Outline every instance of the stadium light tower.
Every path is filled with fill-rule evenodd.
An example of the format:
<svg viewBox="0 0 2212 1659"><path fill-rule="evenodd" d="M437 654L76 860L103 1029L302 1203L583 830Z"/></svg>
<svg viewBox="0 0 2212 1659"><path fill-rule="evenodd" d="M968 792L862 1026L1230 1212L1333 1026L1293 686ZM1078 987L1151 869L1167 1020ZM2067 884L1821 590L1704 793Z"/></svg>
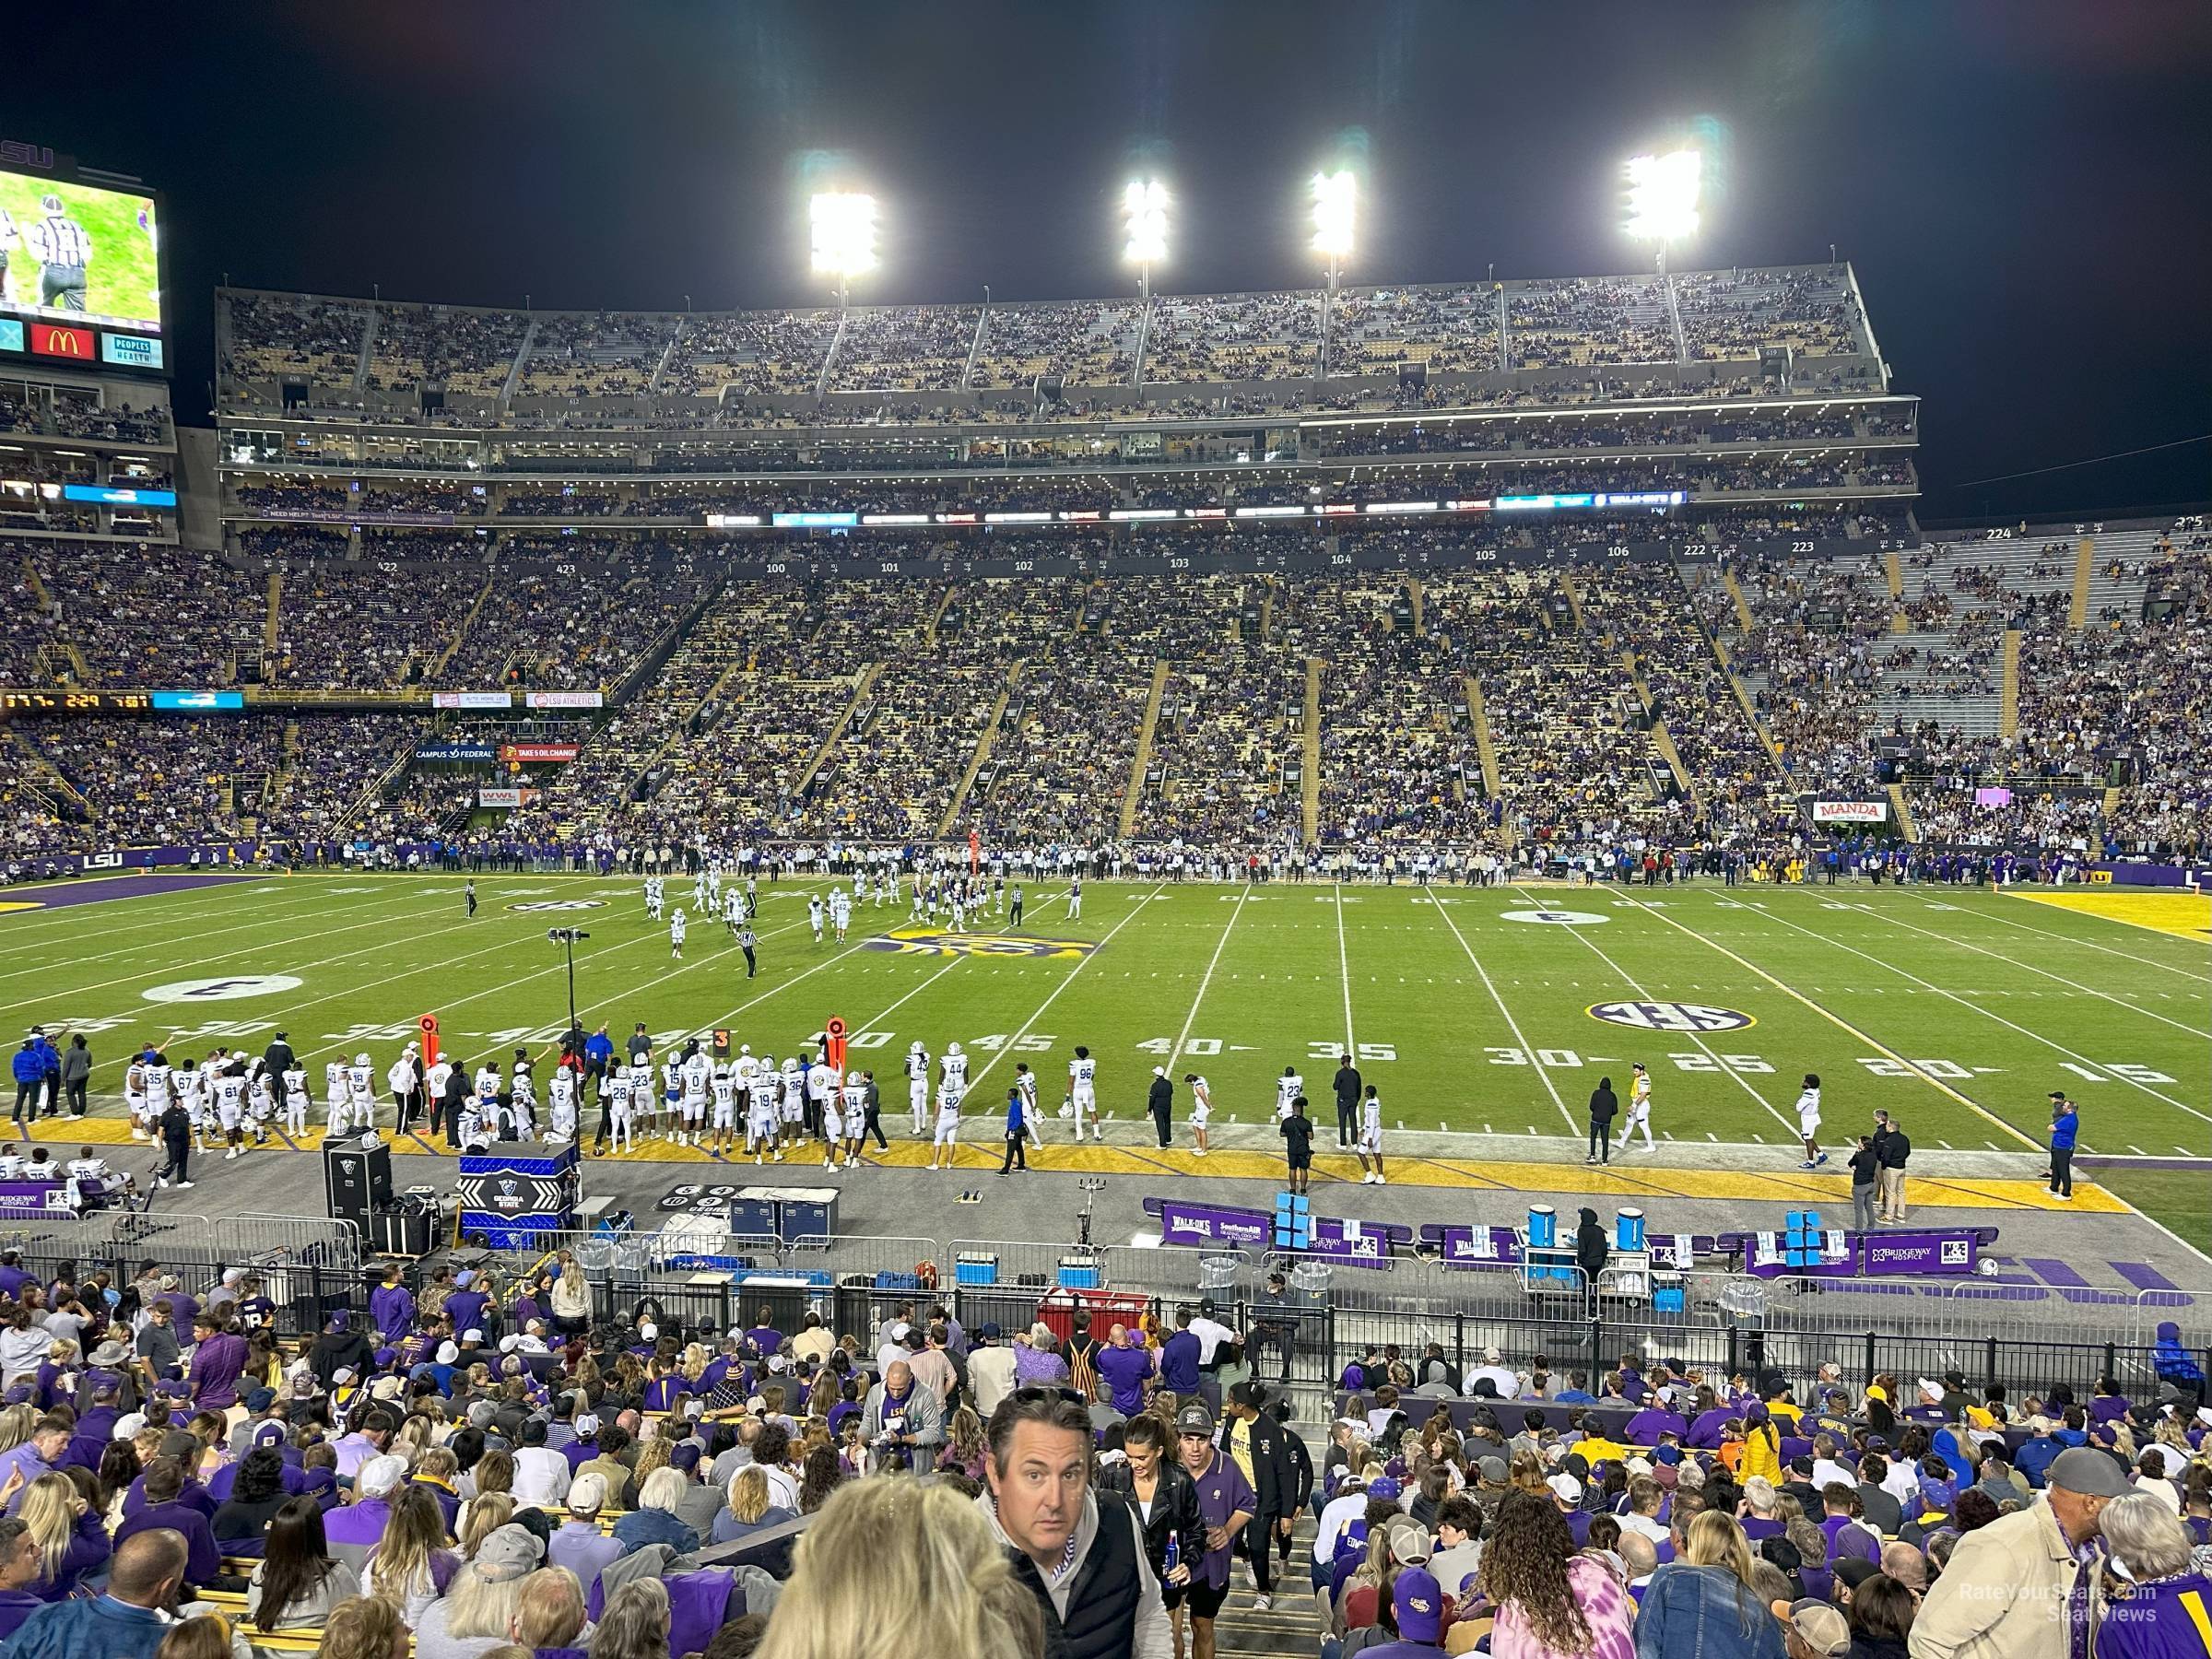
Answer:
<svg viewBox="0 0 2212 1659"><path fill-rule="evenodd" d="M1148 299L1149 268L1155 262L1165 262L1166 251L1168 194L1164 185L1156 180L1132 181L1125 187L1123 200L1126 236L1124 257L1138 265L1140 276L1140 297Z"/></svg>
<svg viewBox="0 0 2212 1659"><path fill-rule="evenodd" d="M875 267L877 202L872 195L840 191L813 194L809 203L813 270L834 276L840 310L848 304L850 279Z"/></svg>
<svg viewBox="0 0 2212 1659"><path fill-rule="evenodd" d="M1702 161L1700 151L1682 149L1657 156L1645 155L1629 159L1624 169L1628 183L1628 217L1624 228L1630 237L1656 243L1658 269L1665 272L1668 243L1686 241L1696 233L1700 223L1698 208Z"/></svg>
<svg viewBox="0 0 2212 1659"><path fill-rule="evenodd" d="M1328 293L1333 300L1337 285L1340 265L1352 252L1357 200L1357 177L1347 169L1330 172L1317 172L1311 181L1312 219L1314 228L1312 247L1327 257Z"/></svg>

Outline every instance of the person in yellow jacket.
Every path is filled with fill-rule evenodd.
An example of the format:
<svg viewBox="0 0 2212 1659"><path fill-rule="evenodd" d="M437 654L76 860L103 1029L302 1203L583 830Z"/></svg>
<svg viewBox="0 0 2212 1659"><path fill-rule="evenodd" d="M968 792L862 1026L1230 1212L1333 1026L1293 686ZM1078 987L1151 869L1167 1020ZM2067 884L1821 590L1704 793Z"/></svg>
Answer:
<svg viewBox="0 0 2212 1659"><path fill-rule="evenodd" d="M1736 1470L1739 1484L1755 1476L1764 1476L1779 1488L1784 1477L1779 1453L1780 1430L1765 1405L1752 1405L1746 1413L1743 1450Z"/></svg>

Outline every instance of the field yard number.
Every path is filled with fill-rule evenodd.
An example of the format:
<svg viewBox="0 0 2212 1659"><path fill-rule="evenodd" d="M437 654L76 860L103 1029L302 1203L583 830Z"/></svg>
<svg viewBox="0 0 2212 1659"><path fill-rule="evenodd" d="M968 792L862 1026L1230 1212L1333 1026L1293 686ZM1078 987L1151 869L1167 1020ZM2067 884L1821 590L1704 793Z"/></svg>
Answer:
<svg viewBox="0 0 2212 1659"><path fill-rule="evenodd" d="M1710 1054L1700 1053L1670 1053L1667 1056L1678 1069L1689 1072L1716 1073L1726 1071L1740 1074L1772 1074L1774 1067L1758 1055L1734 1053Z"/></svg>
<svg viewBox="0 0 2212 1659"><path fill-rule="evenodd" d="M1576 1051L1561 1049L1535 1049L1534 1053L1535 1063L1541 1066L1554 1068L1581 1068L1585 1061ZM1518 1047L1487 1047L1484 1052L1490 1056L1489 1064L1506 1065L1524 1065L1530 1063L1530 1052Z"/></svg>
<svg viewBox="0 0 2212 1659"><path fill-rule="evenodd" d="M1395 1062L1397 1055L1394 1044L1361 1042L1351 1050L1357 1059L1362 1062ZM1336 1040L1315 1040L1307 1044L1310 1062L1335 1061L1346 1053L1346 1045Z"/></svg>
<svg viewBox="0 0 2212 1659"><path fill-rule="evenodd" d="M1947 1080L1964 1080L1974 1075L1970 1069L1948 1060L1932 1059L1896 1060L1874 1057L1861 1057L1859 1063L1875 1076L1888 1077L1909 1077L1916 1075Z"/></svg>
<svg viewBox="0 0 2212 1659"><path fill-rule="evenodd" d="M2061 1067L2090 1082L2105 1082L2111 1078L2102 1074L2109 1073L2111 1077L2139 1084L2172 1084L2175 1080L2172 1077L2145 1065L2126 1064L2107 1064L2100 1068L2069 1062L2061 1062Z"/></svg>
<svg viewBox="0 0 2212 1659"><path fill-rule="evenodd" d="M1010 1041L1005 1034L990 1034L969 1040L967 1047L990 1053L1009 1049L1013 1053L1049 1053L1059 1039L1053 1035L1034 1034L1016 1037Z"/></svg>

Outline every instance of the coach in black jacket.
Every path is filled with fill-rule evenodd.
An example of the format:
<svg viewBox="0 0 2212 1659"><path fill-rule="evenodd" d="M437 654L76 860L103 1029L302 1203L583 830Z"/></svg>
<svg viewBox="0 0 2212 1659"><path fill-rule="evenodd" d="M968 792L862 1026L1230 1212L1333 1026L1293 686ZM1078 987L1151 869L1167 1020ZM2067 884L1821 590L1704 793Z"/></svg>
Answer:
<svg viewBox="0 0 2212 1659"><path fill-rule="evenodd" d="M1350 1054L1340 1056L1340 1065L1333 1079L1340 1148L1347 1147L1357 1135L1359 1113L1362 1089L1362 1077L1354 1065Z"/></svg>
<svg viewBox="0 0 2212 1659"><path fill-rule="evenodd" d="M1293 1547L1292 1528L1297 1513L1305 1510L1313 1493L1315 1475L1310 1453L1301 1438L1288 1426L1293 1408L1290 1401L1287 1398L1276 1400L1265 1412L1277 1425L1277 1432L1288 1456L1292 1472L1291 1510L1277 1521L1277 1538L1282 1562L1288 1566Z"/></svg>
<svg viewBox="0 0 2212 1659"><path fill-rule="evenodd" d="M1271 1606L1273 1538L1279 1530L1291 1524L1296 1512L1298 1483L1296 1468L1280 1427L1273 1416L1263 1411L1264 1390L1249 1379L1231 1388L1226 1416L1217 1439L1221 1450L1234 1458L1239 1441L1246 1442L1256 1501L1253 1518L1235 1540L1234 1554L1244 1556L1253 1568L1259 1611Z"/></svg>

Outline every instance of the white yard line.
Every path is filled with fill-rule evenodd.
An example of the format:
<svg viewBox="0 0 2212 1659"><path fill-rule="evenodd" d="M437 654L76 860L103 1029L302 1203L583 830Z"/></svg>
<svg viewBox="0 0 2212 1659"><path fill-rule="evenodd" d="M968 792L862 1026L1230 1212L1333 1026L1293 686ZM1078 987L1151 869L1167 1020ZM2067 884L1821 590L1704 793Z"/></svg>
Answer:
<svg viewBox="0 0 2212 1659"><path fill-rule="evenodd" d="M1248 882L1241 890L1227 924L1224 927L1203 975L1185 1020L1167 1057L1167 1062L1171 1066L1182 1052L1200 1010L1201 1004L1228 942L1252 889Z"/></svg>
<svg viewBox="0 0 2212 1659"><path fill-rule="evenodd" d="M1631 900L1641 911L1750 971L1813 1013L1875 1051L1877 1055L1901 1066L1908 1073L2038 1153L2044 1150L2035 1140L1945 1080L1933 1076L1868 1033L1851 1023L1765 969L1707 935L1638 900ZM1753 910L1754 914L1769 917L1772 913L1762 907Z"/></svg>
<svg viewBox="0 0 2212 1659"><path fill-rule="evenodd" d="M535 971L447 1002L435 1010L441 1018L453 1010L556 974L565 975L567 969L565 959ZM486 953L480 951L447 961L417 967L378 981L313 999L305 1007L355 994L381 984L415 978L426 973L441 972L454 964ZM700 955L674 969L634 985L591 999L602 1003L635 996L644 990L724 958ZM665 941L665 933L649 932L610 947L593 959L594 963L604 961L606 956L643 944ZM302 1052L301 1059L350 1045L350 1040L343 1040ZM763 940L793 930L806 924L803 917L782 926L759 934ZM512 948L512 940L488 949Z"/></svg>
<svg viewBox="0 0 2212 1659"><path fill-rule="evenodd" d="M260 908L251 920L192 933L159 934L134 944L85 953L69 953L70 965L83 965L124 956L171 950L176 947L249 929L329 905L328 894L297 903ZM127 927L95 929L87 935L86 943L101 944L143 928L159 929L172 917L135 923ZM42 950L49 942L42 937L24 936L10 924L6 936L16 949ZM33 967L0 971L0 982L27 975L51 973L54 964L48 960ZM71 907L65 914L82 922L81 912L96 908L89 905ZM379 911L394 902L388 899L377 902ZM358 913L348 905L348 913Z"/></svg>
<svg viewBox="0 0 2212 1659"><path fill-rule="evenodd" d="M1835 939L1769 911L1760 912L1795 931L1878 966L1921 987L2085 1065L2096 1066L2098 1063L2030 1028L2017 1023L1914 974L1880 957ZM2114 1073L2118 1079L2201 1121L2212 1123L2212 1115L2165 1094L2151 1086Z"/></svg>
<svg viewBox="0 0 2212 1659"><path fill-rule="evenodd" d="M389 928L392 918L381 915L367 920L284 938L271 950L249 945L207 955L194 955L188 962L144 967L135 971L70 989L31 994L34 1006L68 1001L119 985L143 985L150 979L182 966L197 968L205 974L220 971L210 966L243 957L260 957L254 967L266 972L302 973L359 957L388 952L390 940L383 937L367 947L335 953L303 963L267 959L276 950L370 927ZM504 942L512 946L527 940L527 932L522 940L510 938Z"/></svg>
<svg viewBox="0 0 2212 1659"><path fill-rule="evenodd" d="M1549 1070L1537 1063L1536 1056L1488 971L1443 905L1433 905L1435 912L1455 937L1496 1005L1516 1043L1536 1071L1540 1081L1567 1123L1571 1135L1583 1133L1584 1126L1578 1124L1549 1075Z"/></svg>
<svg viewBox="0 0 2212 1659"><path fill-rule="evenodd" d="M1864 912L1888 924L2023 970L2171 1027L2194 1038L2206 1035L2204 1024L2182 1022L2041 967L2024 958L2009 956L1986 948L1961 938L1904 921L1870 907Z"/></svg>
<svg viewBox="0 0 2212 1659"><path fill-rule="evenodd" d="M1335 889L1336 931L1344 996L1345 1039L1347 1053L1356 1054L1351 996L1343 910L1342 883L1335 883Z"/></svg>
<svg viewBox="0 0 2212 1659"><path fill-rule="evenodd" d="M2212 975L2199 973L2179 966L2062 933L2031 925L1994 909L1987 911L1976 910L1966 912L1983 917L2044 937L2094 950L2147 967L2157 968L2207 985L2212 985ZM2143 924L2128 923L2119 918L2100 916L2094 912L2072 911L2058 907L2044 907L2060 909L2062 912L2084 916L2095 920L2138 927Z"/></svg>
<svg viewBox="0 0 2212 1659"><path fill-rule="evenodd" d="M1712 1060L1716 1069L1730 1077L1782 1126L1787 1135L1795 1140L1799 1126L1762 1095L1743 1074L1721 1060L1717 1053L1696 1032L1683 1032L1683 1036ZM1648 991L1589 937L1584 928L1566 925L1563 930L1572 934L1611 969L1644 1002L1654 1000ZM1527 903L1542 909L1541 902L1516 883L1514 889Z"/></svg>
<svg viewBox="0 0 2212 1659"><path fill-rule="evenodd" d="M1123 928L1144 913L1146 903L1163 890L1167 884L1163 881L1155 885L1149 894L1133 903L1129 913L1100 937L1095 949L1078 960L1067 975L1061 979L1005 1047L996 1052L969 1080L968 1093L972 1094L977 1087L1006 1053L1012 1052L1014 1044L1028 1035L1055 1000L1105 948Z"/></svg>

